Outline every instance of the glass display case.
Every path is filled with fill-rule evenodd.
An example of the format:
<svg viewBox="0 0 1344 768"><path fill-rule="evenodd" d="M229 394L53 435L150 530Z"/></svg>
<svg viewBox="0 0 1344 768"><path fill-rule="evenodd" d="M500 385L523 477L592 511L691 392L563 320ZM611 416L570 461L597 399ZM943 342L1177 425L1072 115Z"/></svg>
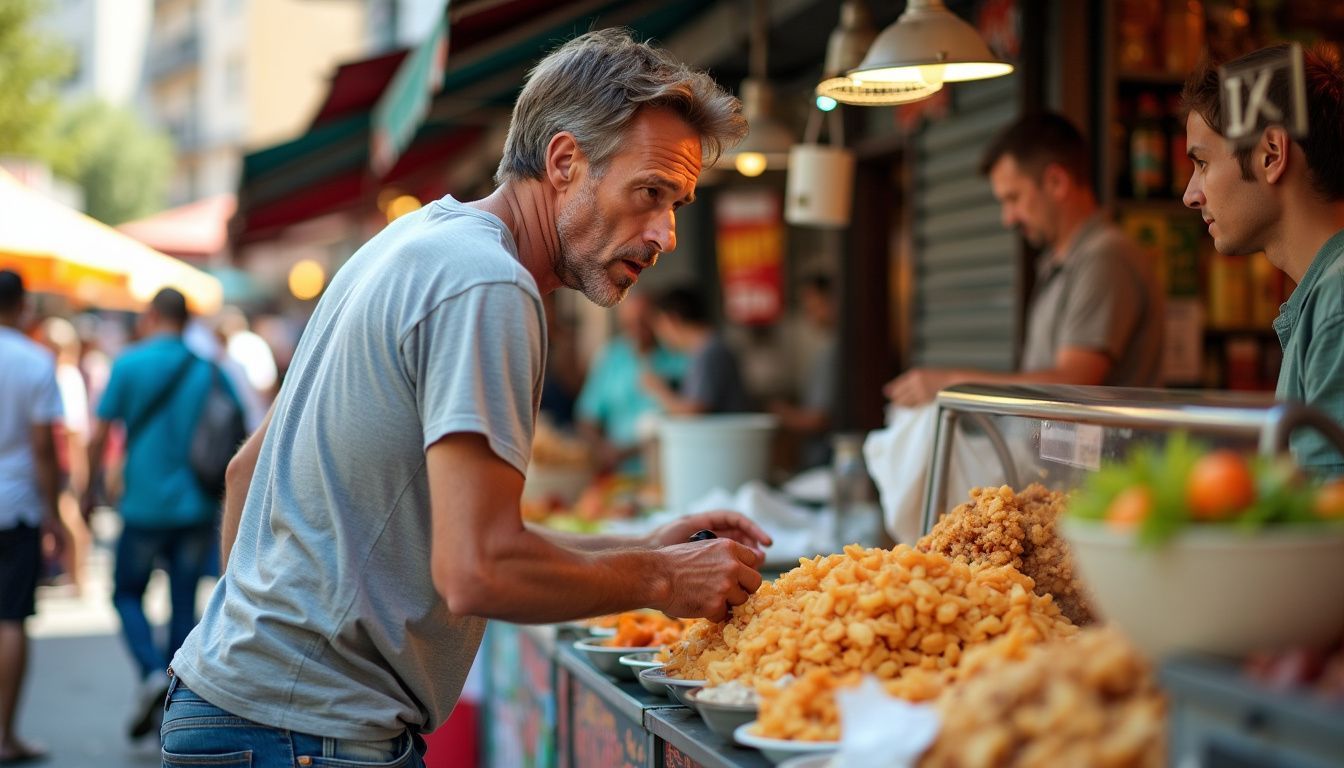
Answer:
<svg viewBox="0 0 1344 768"><path fill-rule="evenodd" d="M962 494L973 487L1006 484L1018 490L1035 481L1055 490L1071 490L1104 462L1123 458L1137 445L1163 443L1171 434L1182 430L1209 446L1270 455L1288 452L1289 437L1299 429L1317 430L1344 454L1344 428L1324 413L1303 404L1277 401L1267 394L1053 385L1022 386L990 385L960 385L941 391L936 400L938 410L933 453L923 506L923 530L929 531L940 515L961 500L948 493Z"/></svg>

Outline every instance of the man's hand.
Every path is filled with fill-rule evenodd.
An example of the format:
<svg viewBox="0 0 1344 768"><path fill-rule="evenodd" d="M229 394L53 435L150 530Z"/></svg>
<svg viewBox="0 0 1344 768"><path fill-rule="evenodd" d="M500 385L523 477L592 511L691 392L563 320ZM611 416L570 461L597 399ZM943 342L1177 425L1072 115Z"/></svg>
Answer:
<svg viewBox="0 0 1344 768"><path fill-rule="evenodd" d="M764 560L759 551L743 545L727 537L709 540L671 545L658 550L669 586L665 604L652 606L673 617L703 617L716 622L726 618L731 607L742 604L763 582L757 569Z"/></svg>
<svg viewBox="0 0 1344 768"><path fill-rule="evenodd" d="M764 549L773 543L771 537L757 524L739 513L726 510L717 510L683 517L662 526L651 533L648 542L650 546L663 547L686 543L691 535L701 530L711 530L720 538L730 539L754 551L763 563Z"/></svg>
<svg viewBox="0 0 1344 768"><path fill-rule="evenodd" d="M69 539L66 529L59 519L48 516L42 520L41 531L42 548L45 557L54 560L60 558L69 544Z"/></svg>
<svg viewBox="0 0 1344 768"><path fill-rule="evenodd" d="M959 381L957 374L952 371L937 369L911 369L889 382L884 388L884 393L891 402L899 406L912 407L920 406L931 402L939 391Z"/></svg>

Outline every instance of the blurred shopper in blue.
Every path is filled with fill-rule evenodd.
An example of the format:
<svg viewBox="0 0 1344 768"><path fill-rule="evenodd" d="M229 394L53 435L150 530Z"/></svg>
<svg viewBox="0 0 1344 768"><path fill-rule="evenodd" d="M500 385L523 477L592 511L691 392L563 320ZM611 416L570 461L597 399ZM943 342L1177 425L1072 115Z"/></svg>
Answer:
<svg viewBox="0 0 1344 768"><path fill-rule="evenodd" d="M600 470L618 469L635 475L642 470L640 451L649 416L660 412L659 403L641 386L641 372L646 368L669 385L681 380L686 366L686 357L659 344L652 330L653 308L647 295L631 293L615 310L619 334L608 341L598 353L585 381L577 403L580 430L595 450Z"/></svg>
<svg viewBox="0 0 1344 768"><path fill-rule="evenodd" d="M183 293L167 287L156 295L140 319L141 341L127 349L114 363L108 383L98 404L88 460L91 475L99 473L111 424L125 425L127 452L123 470L123 494L117 505L124 526L116 548L113 602L121 620L123 636L142 680L128 726L132 739L152 732L168 684L163 670L196 622L196 592L199 579L205 574L215 542L219 502L202 489L189 462L189 449L201 407L214 380L214 367L191 352L182 338L189 314ZM156 643L142 604L145 590L156 565L162 566L169 576L171 613L166 644ZM83 507L92 508L93 496L86 492Z"/></svg>
<svg viewBox="0 0 1344 768"><path fill-rule="evenodd" d="M52 426L61 418L62 407L52 355L19 330L25 306L25 290L21 277L11 270L0 270L0 765L43 758L42 750L20 740L14 730L20 694L27 668L27 639L24 620L35 613L35 592L42 565L42 540L44 531L59 546L64 539L58 513L59 476Z"/></svg>

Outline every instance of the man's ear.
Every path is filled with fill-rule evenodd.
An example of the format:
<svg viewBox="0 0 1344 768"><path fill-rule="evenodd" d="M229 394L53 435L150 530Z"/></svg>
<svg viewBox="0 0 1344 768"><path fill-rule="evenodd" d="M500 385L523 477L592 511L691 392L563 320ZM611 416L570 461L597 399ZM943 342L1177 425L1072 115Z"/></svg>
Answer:
<svg viewBox="0 0 1344 768"><path fill-rule="evenodd" d="M1066 196L1073 186L1073 180L1069 173L1060 164L1051 162L1046 164L1041 173L1040 187L1052 199L1058 200Z"/></svg>
<svg viewBox="0 0 1344 768"><path fill-rule="evenodd" d="M1281 181L1287 173L1291 151L1291 139L1282 126L1272 125L1264 130L1256 147L1254 158L1262 170L1267 183L1275 184Z"/></svg>
<svg viewBox="0 0 1344 768"><path fill-rule="evenodd" d="M545 156L545 177L558 192L566 191L570 185L578 180L579 171L586 161L585 157L574 136L569 131L563 131L554 135L548 145Z"/></svg>

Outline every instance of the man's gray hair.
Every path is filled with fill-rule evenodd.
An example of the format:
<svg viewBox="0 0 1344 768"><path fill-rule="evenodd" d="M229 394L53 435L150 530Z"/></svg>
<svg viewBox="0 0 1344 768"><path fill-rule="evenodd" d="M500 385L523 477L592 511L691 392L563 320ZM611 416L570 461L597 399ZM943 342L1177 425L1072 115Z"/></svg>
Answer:
<svg viewBox="0 0 1344 768"><path fill-rule="evenodd" d="M637 42L626 29L612 28L589 32L567 42L541 60L532 70L515 105L503 155L495 176L495 182L544 178L545 152L554 135L563 131L571 132L598 176L617 152L629 124L641 107L661 107L672 111L699 133L707 165L716 161L723 150L737 144L748 132L739 101L703 72L695 71L651 44Z"/></svg>

